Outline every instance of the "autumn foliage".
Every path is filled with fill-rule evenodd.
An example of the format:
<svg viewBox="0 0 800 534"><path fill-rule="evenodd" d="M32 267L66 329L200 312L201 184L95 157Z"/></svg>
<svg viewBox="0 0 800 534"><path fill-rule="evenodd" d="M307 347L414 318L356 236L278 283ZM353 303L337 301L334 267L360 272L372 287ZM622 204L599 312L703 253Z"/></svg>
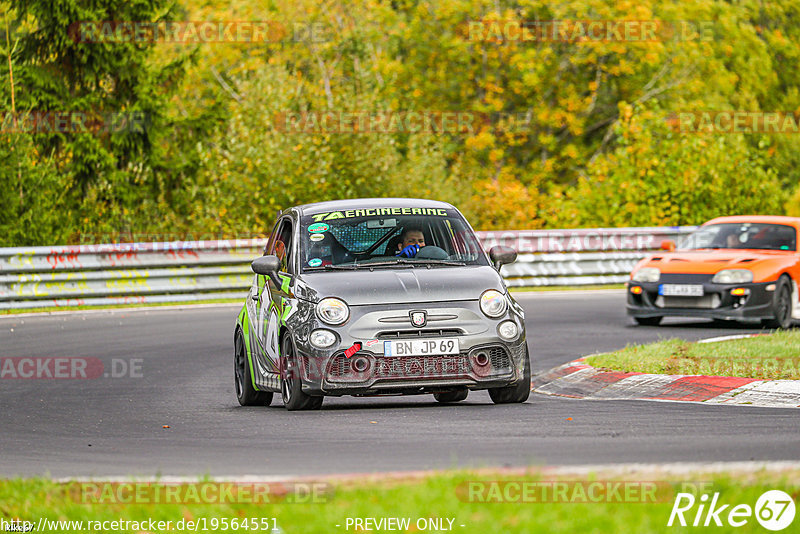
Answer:
<svg viewBox="0 0 800 534"><path fill-rule="evenodd" d="M478 229L696 224L716 215L745 213L800 214L800 145L798 133L686 132L675 128L675 113L714 110L800 112L800 3L788 0L774 2L579 0L561 2L474 0L401 0L260 2L183 0L179 6L159 0L137 3L112 1L88 9L76 1L0 1L8 13L4 20L0 99L7 115L12 109L12 71L16 110L141 110L151 117L145 132L101 136L69 133L29 135L4 129L0 137L0 245L61 243L96 233L250 234L268 231L278 208L333 198L400 196L428 197L453 202ZM71 40L68 28L76 21L78 20L268 21L283 31L262 42L96 43ZM290 114L464 112L479 117L467 131L393 131L365 133L341 128L320 132L286 131L275 119ZM567 32L522 38L519 27L539 21L563 21ZM627 21L653 21L654 35L614 33ZM605 21L601 40L587 33L590 21Z"/></svg>

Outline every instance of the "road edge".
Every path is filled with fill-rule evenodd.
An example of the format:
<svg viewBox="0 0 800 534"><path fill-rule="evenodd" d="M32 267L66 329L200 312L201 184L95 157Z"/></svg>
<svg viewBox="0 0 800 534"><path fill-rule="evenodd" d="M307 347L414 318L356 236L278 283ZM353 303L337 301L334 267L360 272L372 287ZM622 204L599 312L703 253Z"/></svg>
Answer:
<svg viewBox="0 0 800 534"><path fill-rule="evenodd" d="M532 392L547 395L590 400L635 400L701 403L711 405L729 405L780 408L800 408L800 380L767 380L748 378L699 375L668 375L615 371L596 368L586 364L583 357L534 376L532 380Z"/></svg>

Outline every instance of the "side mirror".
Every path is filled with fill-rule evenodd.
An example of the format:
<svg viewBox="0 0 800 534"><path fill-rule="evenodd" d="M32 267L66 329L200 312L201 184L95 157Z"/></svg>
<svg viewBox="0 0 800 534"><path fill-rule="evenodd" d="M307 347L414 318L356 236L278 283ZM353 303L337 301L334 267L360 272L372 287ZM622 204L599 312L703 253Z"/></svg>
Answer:
<svg viewBox="0 0 800 534"><path fill-rule="evenodd" d="M281 279L277 274L281 267L281 263L278 257L274 255L267 255L255 259L251 264L251 269L257 274L267 276L274 283L277 288L281 288L283 283Z"/></svg>
<svg viewBox="0 0 800 534"><path fill-rule="evenodd" d="M254 273L262 275L269 276L278 272L280 268L280 261L276 255L268 255L267 256L263 256L256 259L251 263L251 268Z"/></svg>
<svg viewBox="0 0 800 534"><path fill-rule="evenodd" d="M489 254L491 260L498 271L502 265L514 263L517 257L517 252L513 249L506 246L498 246L491 247Z"/></svg>
<svg viewBox="0 0 800 534"><path fill-rule="evenodd" d="M675 250L676 248L676 243L672 240L663 240L660 245L660 249L663 250L671 252Z"/></svg>

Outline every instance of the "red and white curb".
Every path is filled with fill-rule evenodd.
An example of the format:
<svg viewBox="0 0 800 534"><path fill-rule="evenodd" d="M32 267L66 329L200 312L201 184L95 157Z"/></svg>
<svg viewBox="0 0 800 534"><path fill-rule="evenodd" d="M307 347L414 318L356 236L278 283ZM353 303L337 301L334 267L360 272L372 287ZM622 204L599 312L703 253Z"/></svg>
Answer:
<svg viewBox="0 0 800 534"><path fill-rule="evenodd" d="M708 404L747 405L764 407L800 408L800 380L763 380L748 378L694 375L666 375L602 370L588 365L581 358L537 376L533 379L532 391L542 394L593 400L639 400L697 402Z"/></svg>

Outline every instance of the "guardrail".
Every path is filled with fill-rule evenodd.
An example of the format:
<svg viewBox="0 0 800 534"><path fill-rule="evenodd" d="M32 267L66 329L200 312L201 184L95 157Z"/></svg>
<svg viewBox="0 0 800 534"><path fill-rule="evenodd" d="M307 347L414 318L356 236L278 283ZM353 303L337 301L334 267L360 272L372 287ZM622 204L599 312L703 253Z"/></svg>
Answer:
<svg viewBox="0 0 800 534"><path fill-rule="evenodd" d="M240 239L236 240L154 243L135 243L42 247L0 248L0 309L81 306L145 303L182 302L243 297L252 280L249 263L263 251L264 239ZM695 227L512 231L478 232L478 236L486 249L499 244L510 246L519 252L518 262L500 269L509 286L530 286L608 284L624 282L635 263L649 251L657 249L663 239L677 239Z"/></svg>
<svg viewBox="0 0 800 534"><path fill-rule="evenodd" d="M663 240L669 239L677 241L680 237L694 230L695 226L678 227L603 228L595 229L511 231L478 232L478 236L486 250L496 245L506 245L518 251L518 259L514 264L502 267L501 272L510 287L523 287L566 285L570 286L616 284L625 282L636 263L650 252L658 250Z"/></svg>

